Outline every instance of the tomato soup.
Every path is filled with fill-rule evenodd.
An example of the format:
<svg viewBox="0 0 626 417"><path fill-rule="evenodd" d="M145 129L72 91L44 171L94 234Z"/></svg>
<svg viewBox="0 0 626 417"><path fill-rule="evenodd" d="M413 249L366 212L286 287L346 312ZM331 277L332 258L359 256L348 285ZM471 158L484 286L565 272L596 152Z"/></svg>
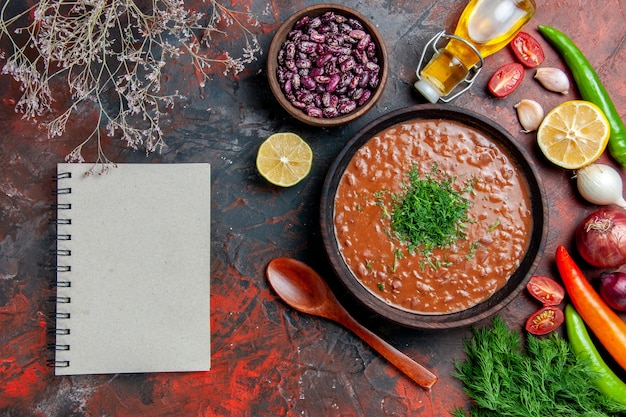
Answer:
<svg viewBox="0 0 626 417"><path fill-rule="evenodd" d="M347 266L368 290L397 308L424 314L448 314L469 308L487 299L504 285L520 264L529 245L532 226L532 217L528 186L504 147L477 130L458 122L441 120L413 120L390 127L367 141L355 154L343 174L335 197L334 224L339 247ZM457 226L462 228L462 237L427 251L398 237L392 225L392 214L398 203L406 195L409 176L415 169L424 177L436 172L443 178L450 178L449 186L469 201L465 221Z"/></svg>

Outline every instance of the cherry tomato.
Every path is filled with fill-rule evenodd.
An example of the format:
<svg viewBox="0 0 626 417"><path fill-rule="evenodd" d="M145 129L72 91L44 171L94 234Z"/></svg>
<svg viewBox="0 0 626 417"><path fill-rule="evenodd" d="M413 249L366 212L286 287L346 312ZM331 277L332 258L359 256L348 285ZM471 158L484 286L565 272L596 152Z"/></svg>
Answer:
<svg viewBox="0 0 626 417"><path fill-rule="evenodd" d="M527 331L535 335L544 335L558 328L564 321L564 315L561 309L556 306L545 306L534 313L528 318L525 326Z"/></svg>
<svg viewBox="0 0 626 417"><path fill-rule="evenodd" d="M495 96L501 98L506 96L515 90L520 84L524 77L524 67L518 63L512 62L502 66L495 71L488 83L488 90Z"/></svg>
<svg viewBox="0 0 626 417"><path fill-rule="evenodd" d="M545 306L554 306L560 304L564 298L565 292L563 287L553 279L544 276L534 275L529 281L527 285L527 289L532 296L541 302Z"/></svg>
<svg viewBox="0 0 626 417"><path fill-rule="evenodd" d="M532 68L536 67L544 61L545 55L541 46L535 38L526 32L519 32L513 39L510 44L513 51L518 60L527 67Z"/></svg>

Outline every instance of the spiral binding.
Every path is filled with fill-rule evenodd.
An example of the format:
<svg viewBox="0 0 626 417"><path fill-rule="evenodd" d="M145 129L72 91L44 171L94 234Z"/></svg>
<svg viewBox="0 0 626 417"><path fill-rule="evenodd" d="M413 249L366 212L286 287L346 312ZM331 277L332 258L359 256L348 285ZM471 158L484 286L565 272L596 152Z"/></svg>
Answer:
<svg viewBox="0 0 626 417"><path fill-rule="evenodd" d="M73 256L70 249L62 249L58 247L50 251L50 256L55 258L55 264L49 268L51 272L55 272L55 277L50 283L53 288L69 288L72 286L70 280L60 278L64 273L71 272L72 268L65 262L59 265L60 259ZM71 240L71 234L58 232L58 225L68 226L72 224L71 219L60 217L60 212L72 209L71 203L63 203L55 202L49 206L57 215L49 221L51 226L55 226L55 234L51 237L57 241L67 241ZM55 323L53 328L49 329L49 333L55 336L63 336L70 335L70 329L58 326L59 322L63 320L69 320L72 315L68 312L62 312L56 311L50 315L50 319ZM71 303L71 297L55 295L48 300L56 306L62 305L66 305ZM70 345L66 343L59 343L56 342L48 344L48 349L55 352L60 351L70 351ZM58 368L65 368L70 366L70 360L58 360L55 358L47 361L48 366ZM71 187L57 187L53 191L53 196L65 195L73 193ZM63 172L53 176L53 180L57 182L61 180L73 178L71 172Z"/></svg>

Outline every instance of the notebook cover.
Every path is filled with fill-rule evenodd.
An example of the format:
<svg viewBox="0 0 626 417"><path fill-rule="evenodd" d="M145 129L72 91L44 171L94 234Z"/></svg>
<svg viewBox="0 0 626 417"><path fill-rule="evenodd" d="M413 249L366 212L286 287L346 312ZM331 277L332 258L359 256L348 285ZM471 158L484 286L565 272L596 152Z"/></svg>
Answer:
<svg viewBox="0 0 626 417"><path fill-rule="evenodd" d="M55 375L195 371L207 371L210 367L210 164L120 164L102 174L85 175L93 165L86 164L58 164L57 221L57 318L55 364Z"/></svg>

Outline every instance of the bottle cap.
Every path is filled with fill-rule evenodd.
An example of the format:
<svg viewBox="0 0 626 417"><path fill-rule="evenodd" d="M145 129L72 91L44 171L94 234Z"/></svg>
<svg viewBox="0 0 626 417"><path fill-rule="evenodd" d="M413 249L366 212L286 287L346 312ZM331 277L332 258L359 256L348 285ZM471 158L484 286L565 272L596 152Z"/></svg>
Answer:
<svg viewBox="0 0 626 417"><path fill-rule="evenodd" d="M415 89L423 95L428 101L432 103L436 103L440 99L441 95L435 88L431 83L424 79L421 79L414 84Z"/></svg>

